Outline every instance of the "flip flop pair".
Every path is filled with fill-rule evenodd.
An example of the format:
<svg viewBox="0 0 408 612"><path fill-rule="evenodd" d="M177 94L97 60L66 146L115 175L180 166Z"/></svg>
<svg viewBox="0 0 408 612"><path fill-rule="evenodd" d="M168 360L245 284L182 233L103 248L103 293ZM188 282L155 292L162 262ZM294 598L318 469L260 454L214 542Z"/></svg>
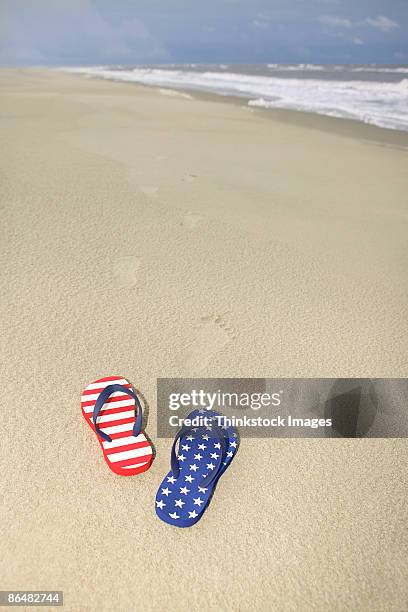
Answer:
<svg viewBox="0 0 408 612"><path fill-rule="evenodd" d="M91 428L96 433L105 461L110 469L116 474L123 476L132 476L145 471L151 466L153 459L153 451L151 443L142 429L143 412L140 400L128 380L117 376L109 376L95 381L86 387L81 396L81 407L83 415Z"/></svg>
<svg viewBox="0 0 408 612"><path fill-rule="evenodd" d="M157 516L166 523L180 527L190 527L200 520L209 504L218 482L231 463L238 449L238 436L236 428L222 424L223 418L217 411L195 410L186 417L185 424L176 435L171 452L171 470L167 473L158 490L155 503ZM143 411L138 395L126 379L116 376L110 376L95 381L86 387L81 396L81 409L84 417L97 436L106 463L114 473L123 476L132 476L148 470L153 460L153 449L150 441L142 429ZM188 424L193 422L198 424L193 426Z"/></svg>

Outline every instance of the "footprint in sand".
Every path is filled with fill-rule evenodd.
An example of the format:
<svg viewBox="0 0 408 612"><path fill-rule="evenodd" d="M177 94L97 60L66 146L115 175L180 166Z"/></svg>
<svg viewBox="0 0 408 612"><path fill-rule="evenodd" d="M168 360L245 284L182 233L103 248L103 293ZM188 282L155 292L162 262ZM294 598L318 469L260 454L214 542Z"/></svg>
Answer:
<svg viewBox="0 0 408 612"><path fill-rule="evenodd" d="M187 212L189 213L185 214L182 220L182 225L190 229L193 229L202 221L203 217L197 213L191 212Z"/></svg>
<svg viewBox="0 0 408 612"><path fill-rule="evenodd" d="M191 345L188 349L186 355L186 366L198 373L208 366L218 352L226 346L230 342L236 338L235 330L228 324L223 315L212 315L202 316L196 330L196 334Z"/></svg>
<svg viewBox="0 0 408 612"><path fill-rule="evenodd" d="M156 186L141 186L140 188L142 192L143 193L147 196L152 197L156 196L158 192L159 188Z"/></svg>
<svg viewBox="0 0 408 612"><path fill-rule="evenodd" d="M195 181L198 175L192 174L186 174L188 175L184 175L183 180L185 182L191 183Z"/></svg>
<svg viewBox="0 0 408 612"><path fill-rule="evenodd" d="M137 281L138 273L141 263L141 256L123 256L115 258L112 265L112 269L115 285L120 288L129 288L134 287Z"/></svg>

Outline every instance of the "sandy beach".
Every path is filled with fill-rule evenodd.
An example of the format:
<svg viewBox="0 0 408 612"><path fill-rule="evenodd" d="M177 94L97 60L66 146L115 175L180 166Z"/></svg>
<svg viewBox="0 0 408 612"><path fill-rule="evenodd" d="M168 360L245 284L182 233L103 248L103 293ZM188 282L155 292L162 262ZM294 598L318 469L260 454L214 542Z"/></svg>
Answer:
<svg viewBox="0 0 408 612"><path fill-rule="evenodd" d="M244 612L252 610L402 612L408 601L407 472L407 440L244 440L233 464L224 477L203 520L191 529L178 530L156 519L153 497L169 464L171 441L156 439L156 377L189 376L216 377L407 377L408 315L408 134L295 112L263 111L211 97L191 97L134 85L86 78L57 71L0 70L1 182L1 337L3 404L1 471L1 589L63 589L67 610L219 611ZM158 453L149 472L127 479L110 473L80 412L80 392L90 381L112 374L124 376L143 392L149 407L148 431Z"/></svg>

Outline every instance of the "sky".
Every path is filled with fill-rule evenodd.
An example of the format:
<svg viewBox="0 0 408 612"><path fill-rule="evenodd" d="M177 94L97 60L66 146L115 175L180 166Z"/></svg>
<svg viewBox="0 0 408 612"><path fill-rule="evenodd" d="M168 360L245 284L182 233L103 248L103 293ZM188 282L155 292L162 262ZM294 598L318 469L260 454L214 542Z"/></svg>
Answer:
<svg viewBox="0 0 408 612"><path fill-rule="evenodd" d="M59 65L71 66L80 65L167 63L377 63L408 64L408 0L0 0L0 66Z"/></svg>

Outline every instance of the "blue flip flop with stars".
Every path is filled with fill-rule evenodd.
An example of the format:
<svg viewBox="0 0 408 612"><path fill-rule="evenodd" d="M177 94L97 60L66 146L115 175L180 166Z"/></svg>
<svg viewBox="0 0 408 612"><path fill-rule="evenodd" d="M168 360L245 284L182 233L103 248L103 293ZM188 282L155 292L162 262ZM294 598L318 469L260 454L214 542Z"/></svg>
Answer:
<svg viewBox="0 0 408 612"><path fill-rule="evenodd" d="M236 429L223 423L223 416L218 412L211 410L195 410L186 417L185 423L176 436L173 443L171 455L171 469L165 477L158 490L156 497L156 512L159 518L165 522L180 527L189 527L199 521L208 505L217 483L221 476L229 466L237 451L238 445L238 435ZM188 425L189 420L199 425Z"/></svg>

